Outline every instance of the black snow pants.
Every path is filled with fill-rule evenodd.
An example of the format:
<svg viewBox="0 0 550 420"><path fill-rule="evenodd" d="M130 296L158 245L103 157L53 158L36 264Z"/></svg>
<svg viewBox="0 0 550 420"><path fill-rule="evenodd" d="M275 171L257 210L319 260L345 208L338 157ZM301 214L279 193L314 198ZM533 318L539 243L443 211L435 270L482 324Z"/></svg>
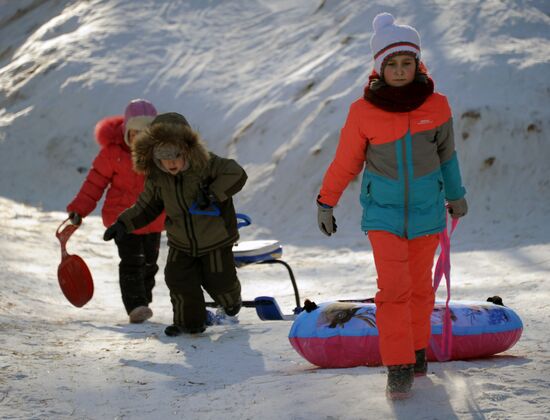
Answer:
<svg viewBox="0 0 550 420"><path fill-rule="evenodd" d="M123 303L128 314L134 309L139 306L148 306L152 301L152 291L155 284L155 275L158 271L157 261L159 253L161 233L138 234L127 234L120 240L116 241L120 258L119 271L119 280Z"/></svg>

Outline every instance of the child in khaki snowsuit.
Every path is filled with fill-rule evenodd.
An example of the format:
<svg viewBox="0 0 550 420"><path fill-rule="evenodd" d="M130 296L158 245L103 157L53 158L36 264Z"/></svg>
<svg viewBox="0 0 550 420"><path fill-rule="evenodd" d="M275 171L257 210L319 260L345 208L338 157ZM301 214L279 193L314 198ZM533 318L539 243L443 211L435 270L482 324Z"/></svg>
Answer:
<svg viewBox="0 0 550 420"><path fill-rule="evenodd" d="M148 175L144 191L133 206L122 213L116 222L105 231L104 239L109 240L126 234L147 224L165 210L169 252L165 269L165 278L170 294L173 310L173 323L164 330L169 337L185 333L199 333L205 331L206 311L203 289L231 316L237 315L241 306L241 287L236 272L232 251L232 246L239 238L232 196L241 190L247 179L244 169L233 160L222 158L208 151L197 133L193 131L182 114L168 113L156 116L149 128L137 137L132 147L132 155L135 171Z"/></svg>

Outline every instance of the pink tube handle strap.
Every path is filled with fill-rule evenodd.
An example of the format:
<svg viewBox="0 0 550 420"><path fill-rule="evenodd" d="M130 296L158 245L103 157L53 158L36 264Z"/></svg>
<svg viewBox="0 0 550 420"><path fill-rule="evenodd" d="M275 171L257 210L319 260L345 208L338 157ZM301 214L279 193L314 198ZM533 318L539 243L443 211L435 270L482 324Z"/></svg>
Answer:
<svg viewBox="0 0 550 420"><path fill-rule="evenodd" d="M450 239L458 224L459 218L452 218L450 234L448 231L448 215L446 215L446 228L439 234L440 246L441 251L435 267L433 283L434 293L436 293L442 278L444 276L446 280L447 295L445 312L443 324L442 341L441 347L436 343L433 337L431 339L431 346L438 361L447 361L451 359L452 343L452 326L451 313L449 305L451 294L451 282L450 243Z"/></svg>

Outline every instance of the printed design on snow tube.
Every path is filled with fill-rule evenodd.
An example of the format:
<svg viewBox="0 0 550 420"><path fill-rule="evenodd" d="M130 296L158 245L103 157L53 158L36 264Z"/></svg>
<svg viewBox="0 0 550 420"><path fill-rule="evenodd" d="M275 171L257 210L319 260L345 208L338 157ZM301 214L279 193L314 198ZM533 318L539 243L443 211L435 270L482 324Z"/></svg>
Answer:
<svg viewBox="0 0 550 420"><path fill-rule="evenodd" d="M376 327L376 307L374 303L332 302L319 304L317 309L308 312L304 311L295 319L289 334L290 343L298 353L314 365L327 368L340 368L366 365L374 366L382 364L378 346L378 331ZM510 308L489 302L457 301L450 303L453 337L450 360L461 360L486 357L502 352L512 347L520 338L523 328L521 318ZM436 302L431 319L432 339L427 353L429 360L436 361L432 346L442 346L442 334L445 311L445 302Z"/></svg>
<svg viewBox="0 0 550 420"><path fill-rule="evenodd" d="M326 327L330 328L343 327L352 320L360 320L366 322L369 327L376 328L375 311L373 311L368 307L362 307L357 305L344 302L338 302L329 304L323 308L317 319L316 327Z"/></svg>

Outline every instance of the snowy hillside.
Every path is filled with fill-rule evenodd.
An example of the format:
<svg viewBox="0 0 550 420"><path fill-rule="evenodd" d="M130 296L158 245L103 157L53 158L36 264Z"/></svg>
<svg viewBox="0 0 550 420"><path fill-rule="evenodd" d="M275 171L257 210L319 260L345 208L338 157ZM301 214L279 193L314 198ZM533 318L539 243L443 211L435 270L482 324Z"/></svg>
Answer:
<svg viewBox="0 0 550 420"><path fill-rule="evenodd" d="M242 1L0 0L0 272L0 418L207 418L371 418L370 413L391 418L542 418L549 412L550 342L543 332L550 329L549 244L550 174L550 2L542 0L413 1L261 0ZM522 340L505 355L482 361L433 364L428 379L419 383L415 398L398 406L389 405L382 394L385 378L383 369L316 370L294 352L286 340L289 322L260 323L250 310L244 311L238 326L212 328L204 337L168 339L161 332L170 319L170 301L161 274L157 278L153 322L138 326L128 326L118 291L116 247L101 240L103 227L97 214L88 218L71 241L69 249L85 258L95 277L96 295L84 309L72 308L60 293L55 275L60 253L53 233L65 216L64 208L79 188L98 149L93 139L93 126L103 116L121 113L130 98L146 97L161 111L178 111L185 115L216 153L236 158L248 171L249 181L237 200L238 210L252 215L254 226L242 232L244 239L275 237L285 245L285 258L295 268L302 295L319 301L375 294L375 272L368 242L359 229L358 181L351 184L335 211L340 232L329 240L318 233L314 201L325 169L331 161L350 103L360 96L373 64L369 44L372 18L381 11L392 12L400 22L414 25L421 33L423 57L440 91L448 95L453 111L457 147L471 211L455 234L453 263L454 297L479 300L498 293L520 314L526 326ZM240 270L245 298L266 294L278 297L286 311L292 309L292 295L285 276L275 269L253 267Z"/></svg>
<svg viewBox="0 0 550 420"><path fill-rule="evenodd" d="M386 9L421 29L424 59L432 72L438 89L447 94L453 107L458 147L473 216L465 224L524 220L528 223L545 212L541 204L550 203L550 187L545 169L550 158L547 136L550 129L548 62L550 56L548 4L544 2L399 2L391 8L377 2L295 1L224 2L220 1L149 1L139 6L129 1L61 2L3 1L0 28L1 41L0 188L3 196L51 210L62 210L78 188L97 149L92 137L93 124L101 117L122 112L129 98L145 96L163 111L177 110L187 116L216 152L238 158L252 177L239 201L240 209L253 214L258 223L289 241L305 237L317 241L313 204L323 173L331 159L349 104L360 95L372 65L369 44L372 16ZM342 231L357 232L357 184L347 192L339 210Z"/></svg>

